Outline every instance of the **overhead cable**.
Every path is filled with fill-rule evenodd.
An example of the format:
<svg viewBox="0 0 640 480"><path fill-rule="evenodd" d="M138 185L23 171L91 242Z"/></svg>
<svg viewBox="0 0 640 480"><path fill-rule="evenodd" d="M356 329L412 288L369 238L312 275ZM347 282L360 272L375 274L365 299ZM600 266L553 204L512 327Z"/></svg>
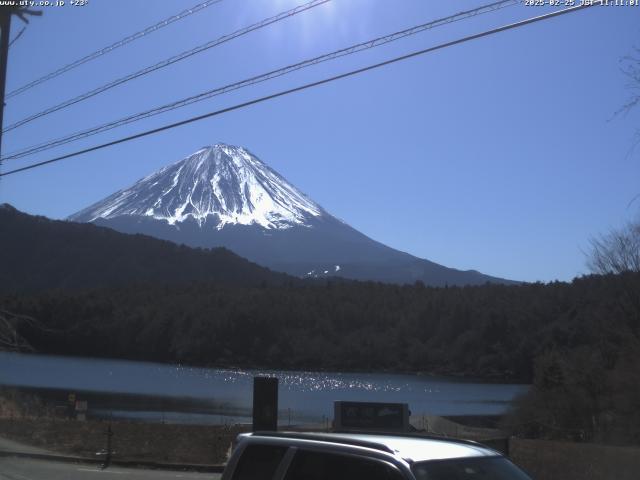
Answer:
<svg viewBox="0 0 640 480"><path fill-rule="evenodd" d="M489 12L519 3L519 0L503 0L432 21L360 43L293 64L236 82L219 87L148 110L134 114L62 137L18 150L8 154L1 160L12 160L28 156L122 126L131 123L233 91L282 76L321 63L377 47L427 30Z"/></svg>
<svg viewBox="0 0 640 480"><path fill-rule="evenodd" d="M30 122L88 99L100 94L115 87L168 66L202 52L247 34L331 1L332 0L311 0L310 2L303 4L233 32L161 61L155 64L124 76L51 107L22 119L9 125L3 129L3 133L13 130Z"/></svg>
<svg viewBox="0 0 640 480"><path fill-rule="evenodd" d="M63 66L16 89L8 93L5 97L8 99L67 72L79 66L97 58L125 45L156 31L170 24L183 19L204 9L220 2L224 0L208 0L178 13L144 29L115 42L108 46L93 52L81 58Z"/></svg>
<svg viewBox="0 0 640 480"><path fill-rule="evenodd" d="M9 175L40 167L84 154L131 141L185 125L257 104L339 80L432 52L456 45L472 41L484 37L523 26L592 7L602 3L596 1L592 3L584 3L580 5L563 9L523 20L496 28L460 38L371 65L313 82L241 103L201 115L118 139L80 150L2 173L0 173L0 177Z"/></svg>

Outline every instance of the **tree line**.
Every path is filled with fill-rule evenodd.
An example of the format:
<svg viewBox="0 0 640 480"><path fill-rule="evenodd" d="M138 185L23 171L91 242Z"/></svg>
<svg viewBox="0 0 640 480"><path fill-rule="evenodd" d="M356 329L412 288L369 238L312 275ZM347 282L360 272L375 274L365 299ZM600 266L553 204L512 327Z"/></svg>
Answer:
<svg viewBox="0 0 640 480"><path fill-rule="evenodd" d="M139 285L135 288L106 288L83 291L51 291L28 294L8 294L0 297L4 309L37 319L43 329L24 323L18 333L42 353L99 356L216 366L255 366L268 368L413 371L503 379L527 382L534 380L534 359L549 352L562 352L583 348L592 349L607 360L605 365L614 365L625 348L637 343L640 327L640 274L630 273L617 275L589 276L563 283L434 288L420 284L400 286L368 282L327 282L322 285L293 284L286 286L236 287L203 282L184 285Z"/></svg>

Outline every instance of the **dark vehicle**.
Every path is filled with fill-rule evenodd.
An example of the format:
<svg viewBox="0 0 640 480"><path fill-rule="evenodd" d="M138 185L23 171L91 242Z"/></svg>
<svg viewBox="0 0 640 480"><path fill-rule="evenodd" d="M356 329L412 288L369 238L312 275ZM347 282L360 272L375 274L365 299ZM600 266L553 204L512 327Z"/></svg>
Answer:
<svg viewBox="0 0 640 480"><path fill-rule="evenodd" d="M476 442L441 438L377 434L364 434L268 432L241 434L223 475L223 480L329 480L365 479L372 480L531 480L531 478L500 453Z"/></svg>

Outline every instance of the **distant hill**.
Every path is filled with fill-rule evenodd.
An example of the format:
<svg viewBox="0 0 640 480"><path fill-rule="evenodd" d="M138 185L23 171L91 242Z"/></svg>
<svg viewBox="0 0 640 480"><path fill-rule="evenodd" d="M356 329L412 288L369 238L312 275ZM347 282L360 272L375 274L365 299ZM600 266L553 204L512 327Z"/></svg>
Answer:
<svg viewBox="0 0 640 480"><path fill-rule="evenodd" d="M87 288L117 286L140 283L175 284L197 281L219 283L240 286L281 285L296 280L284 274L273 272L250 262L221 247L209 250L196 249L138 234L130 235L94 225L52 220L41 216L32 216L21 212L6 203L0 207L0 291L8 292L57 288Z"/></svg>

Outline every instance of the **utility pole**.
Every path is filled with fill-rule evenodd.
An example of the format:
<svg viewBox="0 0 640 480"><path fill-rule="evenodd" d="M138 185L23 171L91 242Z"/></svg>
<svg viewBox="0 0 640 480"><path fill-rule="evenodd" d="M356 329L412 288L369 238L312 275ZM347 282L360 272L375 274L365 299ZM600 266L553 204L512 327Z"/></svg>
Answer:
<svg viewBox="0 0 640 480"><path fill-rule="evenodd" d="M27 15L34 15L38 16L42 15L42 11L31 10L17 5L16 1L14 5L4 6L0 7L0 100L0 157L2 153L2 137L3 121L5 102L5 97L6 77L10 39L10 28L12 15L17 15L23 22L28 23Z"/></svg>
<svg viewBox="0 0 640 480"><path fill-rule="evenodd" d="M2 135L5 93L6 76L9 46L11 17L13 12L9 9L5 7L0 10L0 27L1 31L0 36L0 156L2 153Z"/></svg>

